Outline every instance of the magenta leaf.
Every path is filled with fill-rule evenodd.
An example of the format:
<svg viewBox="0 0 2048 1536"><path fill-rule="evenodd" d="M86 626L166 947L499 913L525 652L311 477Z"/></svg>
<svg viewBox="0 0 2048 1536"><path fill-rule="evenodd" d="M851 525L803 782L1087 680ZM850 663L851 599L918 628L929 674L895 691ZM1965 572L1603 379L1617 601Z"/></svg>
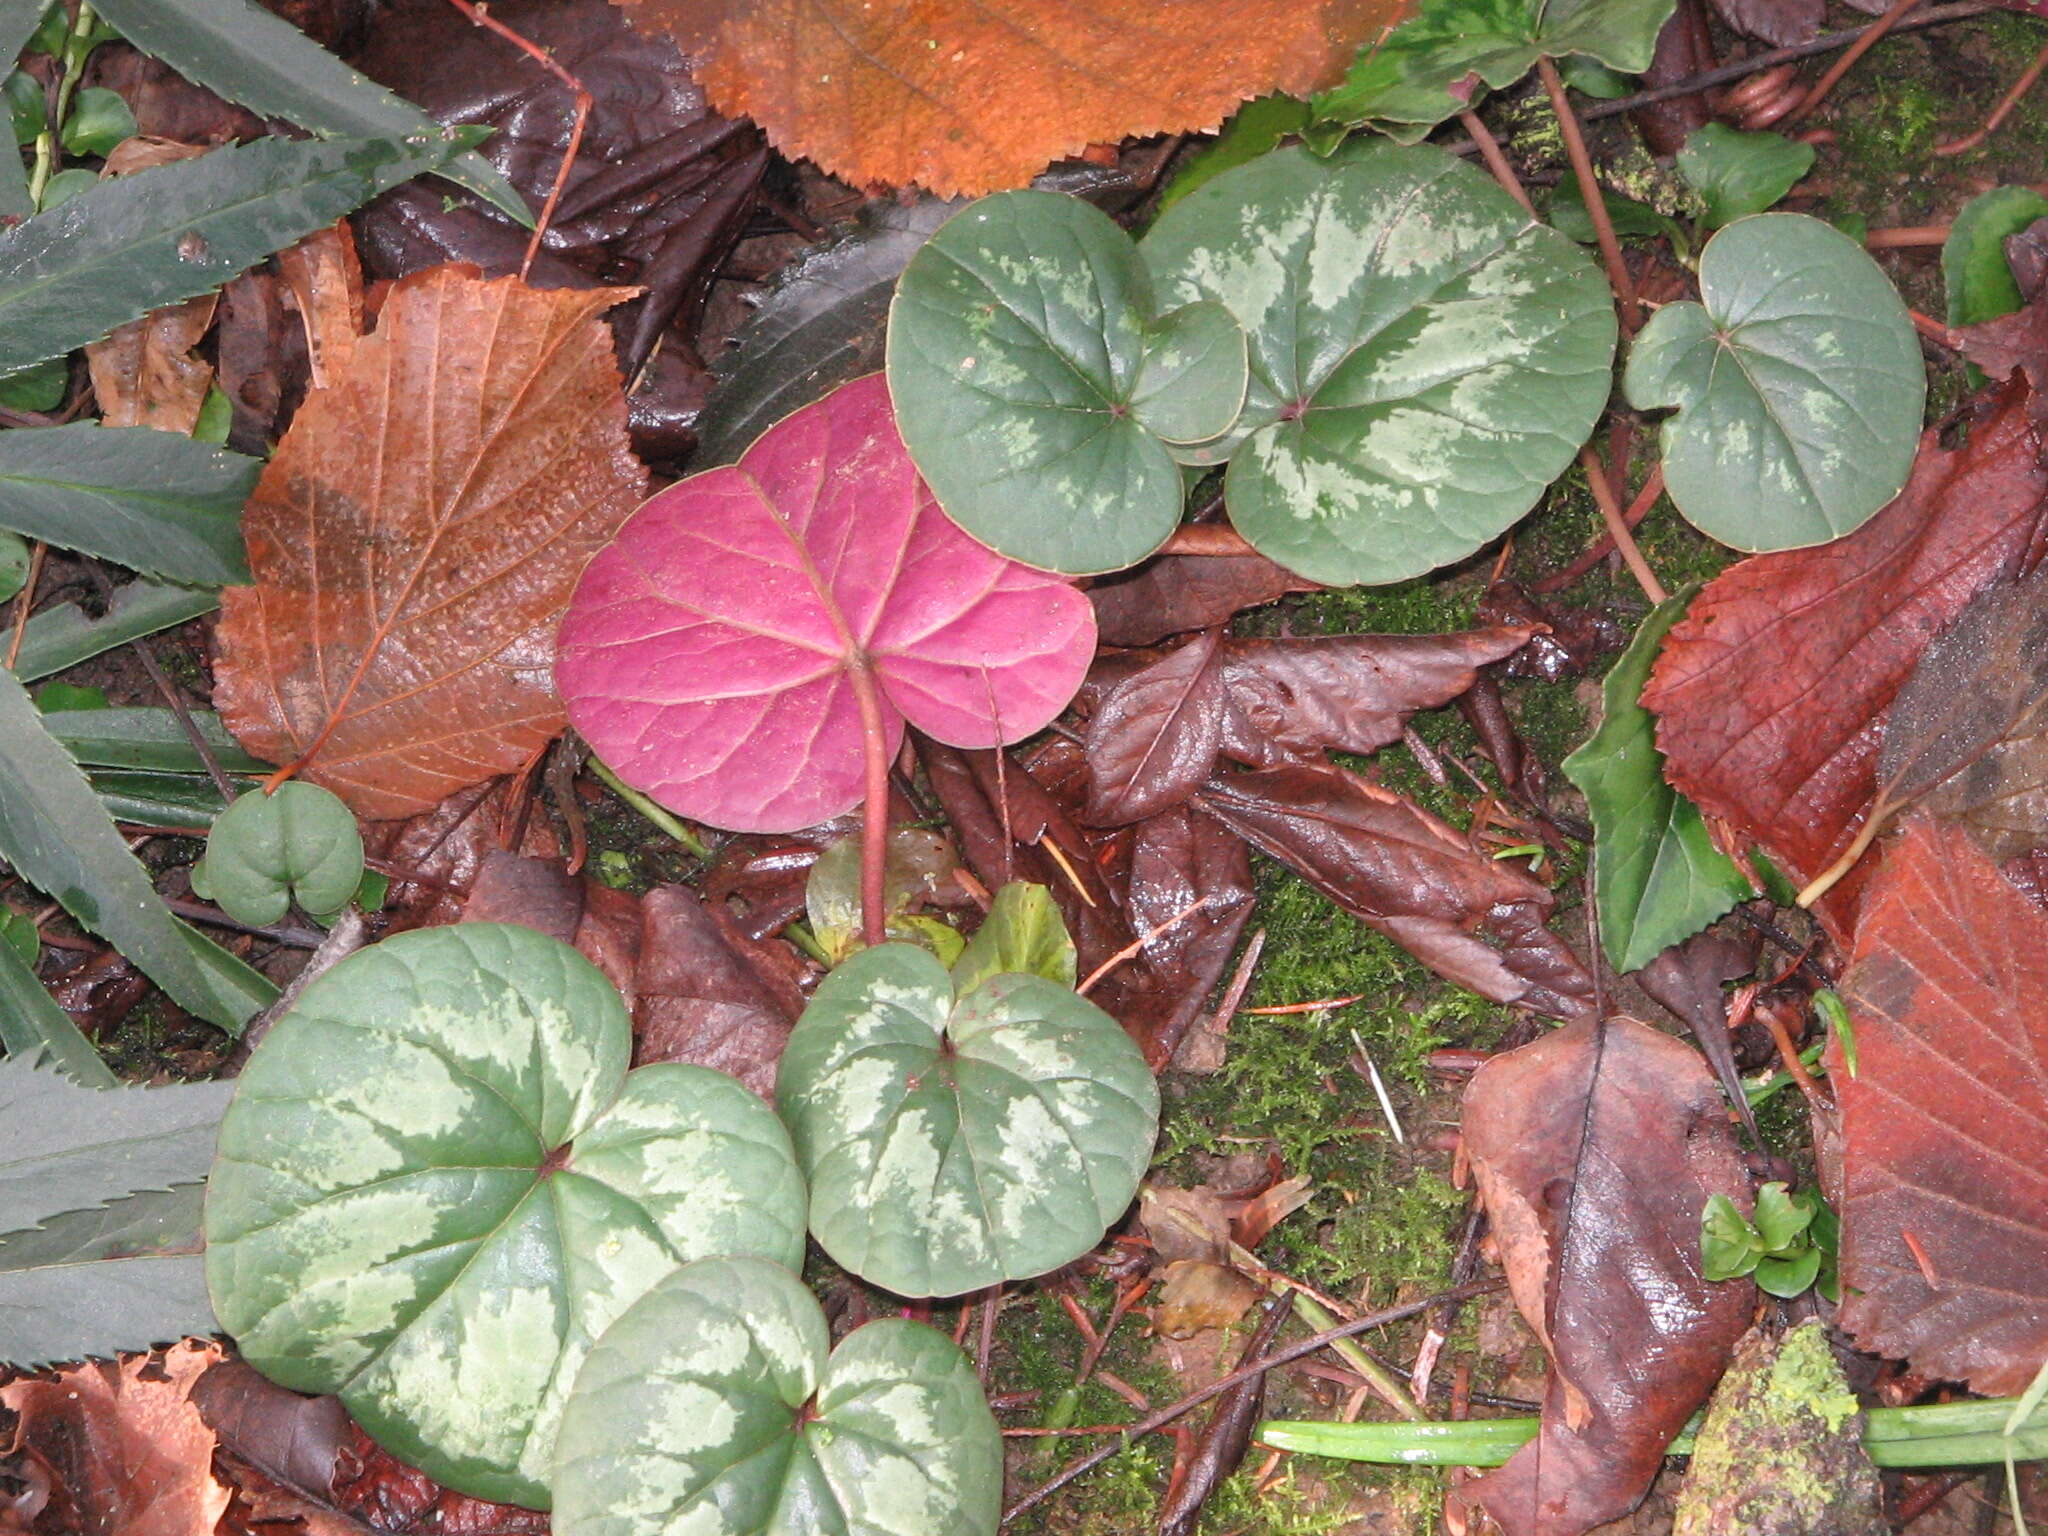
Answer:
<svg viewBox="0 0 2048 1536"><path fill-rule="evenodd" d="M855 680L863 670L876 682L887 752L894 756L907 721L954 747L994 747L1042 729L1072 698L1094 653L1097 632L1089 600L1063 580L998 557L951 524L918 476L898 436L882 376L853 381L772 427L736 463L687 478L646 501L586 570L561 627L555 676L572 724L621 778L680 814L724 829L765 832L795 830L843 813L862 799L863 729Z"/></svg>

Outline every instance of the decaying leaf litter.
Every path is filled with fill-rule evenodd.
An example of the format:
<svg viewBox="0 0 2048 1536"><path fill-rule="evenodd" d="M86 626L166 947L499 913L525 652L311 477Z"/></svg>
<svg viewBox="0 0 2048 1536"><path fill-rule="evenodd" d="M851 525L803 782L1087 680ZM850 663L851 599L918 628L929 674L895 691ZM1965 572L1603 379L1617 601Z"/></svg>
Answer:
<svg viewBox="0 0 2048 1536"><path fill-rule="evenodd" d="M1241 22L1259 47L1222 51L1188 6L1018 19L1027 67L967 8L933 7L924 57L830 4L764 15L671 3L467 6L117 2L20 18L13 278L64 258L41 234L67 205L105 279L71 305L0 291L29 371L3 381L11 564L0 1008L22 1147L0 1246L0 1338L20 1363L103 1358L1 1386L0 1489L23 1530L539 1530L611 1519L624 1491L679 1500L677 1437L623 1435L604 1393L800 1420L786 1477L703 1461L742 1530L807 1488L868 1519L836 1431L905 1433L875 1391L923 1404L907 1528L1345 1530L1666 1528L1746 1531L1778 1518L1745 1473L1789 1452L1736 1404L1783 1404L1837 1493L1827 1518L1932 1528L1982 1484L1953 1470L2042 1453L2009 1405L2041 1367L2036 936L2042 879L2040 249L2025 98L1970 142L2042 41L2026 17L1920 8L1811 103L1827 52L1684 91L1692 76L1868 20L1815 6L1556 4L1518 19L1334 4ZM256 1155L218 1164L196 1256L218 1088L156 1087L146 1116L86 1125L80 1095L256 1074L306 1097L321 1225L357 1196L336 1169L387 1142L420 1190L477 1157L475 1107L459 1158L333 1042L380 959L438 999L504 996L554 1056L535 1109L555 1133L499 1151L508 1214L454 1239L422 1205L415 1241L500 1254L551 1197L561 1212L518 1282L491 1258L376 1345L392 1269L347 1235L243 1260ZM1032 220L1059 209L1098 286L1059 323L977 329L974 293L1017 318L1020 294L897 275L967 196L1019 187L1059 154L1006 236L1044 278L1064 259ZM658 1178L743 1142L828 1198L798 1287L789 1250L663 1203ZM1001 371L1070 367L1118 449L1079 483L1037 461L993 497L979 479L1041 422ZM129 175L320 177L326 211L293 229L282 197L204 235L159 223L101 165ZM451 982L461 954L531 953L605 1003L605 1070L586 1084L541 981ZM286 782L358 822L365 863L353 889L287 816L212 820ZM1701 1272L1709 1195L1776 1269L1842 1287L1781 1302ZM1071 1162L1024 1154L1016 1072L1051 1048ZM1367 1472L1323 1454L1416 1457L1421 1418L1498 1425L1451 1455L1493 1473ZM1476 222L1434 292L1388 283L1438 204ZM998 1178L965 1228L902 1161L927 1145ZM1766 1385L1723 1394L1689 1472L1662 1457L1732 1357ZM403 1020L387 1086L484 1048ZM1888 253L1810 291L1750 288L1799 242L1824 266ZM1687 371L1713 328L1740 329L1746 386ZM677 1343L737 1321L756 1342L738 1374ZM1450 465L1420 524L1381 526L1408 476ZM963 221L926 249L971 267L999 250ZM1826 1218L1781 1216L1769 1180L1828 1195ZM1604 415L1582 384L1613 359L1623 392ZM1308 1348L1288 1342L1384 1312L1384 1326ZM271 1004L310 954L332 982ZM1531 287L1562 302L1542 330L1515 303ZM992 390L950 417L963 362ZM488 124L480 156L431 121ZM513 1340L532 1370L476 1372ZM540 240L491 205L551 213ZM254 1088L228 1129L262 1137ZM91 499L35 489L55 464ZM860 1127L878 1082L897 1118Z"/></svg>

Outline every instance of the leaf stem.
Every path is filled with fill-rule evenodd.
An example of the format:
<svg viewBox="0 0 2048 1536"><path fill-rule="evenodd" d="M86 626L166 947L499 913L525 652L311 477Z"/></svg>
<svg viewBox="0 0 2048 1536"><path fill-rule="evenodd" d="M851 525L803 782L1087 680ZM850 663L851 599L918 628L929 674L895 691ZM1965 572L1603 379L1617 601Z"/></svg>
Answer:
<svg viewBox="0 0 2048 1536"><path fill-rule="evenodd" d="M1874 23L1869 26L1830 66L1787 117L1786 125L1796 124L1816 109L1842 77L1910 11L1922 0L1895 0L1894 4Z"/></svg>
<svg viewBox="0 0 2048 1536"><path fill-rule="evenodd" d="M1468 107L1460 110L1459 118L1496 180L1533 220L1537 217L1536 211L1520 179L1495 138L1475 111Z"/></svg>
<svg viewBox="0 0 2048 1536"><path fill-rule="evenodd" d="M1580 459L1609 536L1641 588L1654 604L1664 602L1668 595L1638 547L1597 453L1589 445L1581 449Z"/></svg>
<svg viewBox="0 0 2048 1536"><path fill-rule="evenodd" d="M1797 894L1796 905L1802 909L1810 909L1835 885L1847 875L1868 849L1889 818L1891 807L1881 803L1874 806L1854 840L1837 860Z"/></svg>
<svg viewBox="0 0 2048 1536"><path fill-rule="evenodd" d="M593 753L587 760L589 768L621 799L653 825L678 843L695 858L706 861L712 857L712 850L691 828L649 797L626 784L612 769Z"/></svg>
<svg viewBox="0 0 2048 1536"><path fill-rule="evenodd" d="M863 732L864 796L861 854L861 899L863 942L871 948L887 941L887 912L885 883L888 842L889 755L878 686L864 657L857 657L847 671L860 714Z"/></svg>
<svg viewBox="0 0 2048 1536"><path fill-rule="evenodd" d="M1578 119L1566 96L1565 88L1553 61L1546 56L1538 59L1537 70L1553 107L1568 156L1579 185L1620 310L1624 329L1631 334L1642 325L1642 310L1605 205L1604 194L1598 182Z"/></svg>
<svg viewBox="0 0 2048 1536"><path fill-rule="evenodd" d="M81 0L66 38L63 60L64 67L53 106L49 109L45 124L36 139L36 157L29 184L29 199L39 209L57 160L60 135L87 58L92 50L90 40L97 19L91 4Z"/></svg>

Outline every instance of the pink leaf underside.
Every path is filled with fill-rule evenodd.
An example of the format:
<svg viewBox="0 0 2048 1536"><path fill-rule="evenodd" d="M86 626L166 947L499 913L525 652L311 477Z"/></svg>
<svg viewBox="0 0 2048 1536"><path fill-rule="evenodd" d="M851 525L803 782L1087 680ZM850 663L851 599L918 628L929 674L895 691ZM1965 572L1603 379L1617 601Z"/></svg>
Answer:
<svg viewBox="0 0 2048 1536"><path fill-rule="evenodd" d="M735 463L689 478L649 499L589 566L561 627L557 680L572 724L622 779L684 816L733 831L790 831L848 811L862 796L862 724L851 669L865 655L878 681L889 752L900 746L905 719L935 739L959 747L992 747L1043 728L1076 691L1096 646L1090 603L1066 581L998 557L950 523L918 477L897 433L882 376L856 380L774 426Z"/></svg>

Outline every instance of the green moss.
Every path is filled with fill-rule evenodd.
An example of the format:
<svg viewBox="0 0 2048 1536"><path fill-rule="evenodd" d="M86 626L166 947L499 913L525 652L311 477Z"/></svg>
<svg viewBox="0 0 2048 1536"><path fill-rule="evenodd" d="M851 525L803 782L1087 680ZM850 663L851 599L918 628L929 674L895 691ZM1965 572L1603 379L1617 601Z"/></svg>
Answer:
<svg viewBox="0 0 2048 1536"><path fill-rule="evenodd" d="M1918 39L1894 39L1880 44L1865 57L1844 93L1833 123L1840 136L1841 156L1867 184L1898 176L1921 161L1932 147L1946 102L1930 78L1924 44Z"/></svg>

